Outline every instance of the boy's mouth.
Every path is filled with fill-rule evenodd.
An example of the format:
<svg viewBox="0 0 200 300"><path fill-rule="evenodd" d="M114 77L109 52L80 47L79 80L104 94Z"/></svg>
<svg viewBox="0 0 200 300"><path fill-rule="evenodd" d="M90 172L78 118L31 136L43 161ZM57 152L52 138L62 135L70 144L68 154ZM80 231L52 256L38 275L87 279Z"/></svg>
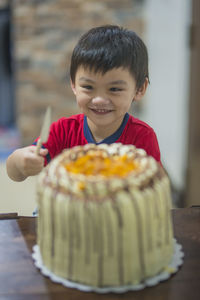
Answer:
<svg viewBox="0 0 200 300"><path fill-rule="evenodd" d="M110 109L102 109L90 108L90 110L96 114L102 115L107 114L113 111Z"/></svg>

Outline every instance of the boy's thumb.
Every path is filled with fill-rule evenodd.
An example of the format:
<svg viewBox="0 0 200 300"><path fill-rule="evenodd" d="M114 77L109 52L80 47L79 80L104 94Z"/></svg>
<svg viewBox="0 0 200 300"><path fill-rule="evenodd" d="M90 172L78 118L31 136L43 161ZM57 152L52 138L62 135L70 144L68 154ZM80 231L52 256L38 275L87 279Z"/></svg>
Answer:
<svg viewBox="0 0 200 300"><path fill-rule="evenodd" d="M41 148L40 151L40 155L42 156L46 156L48 153L48 149Z"/></svg>

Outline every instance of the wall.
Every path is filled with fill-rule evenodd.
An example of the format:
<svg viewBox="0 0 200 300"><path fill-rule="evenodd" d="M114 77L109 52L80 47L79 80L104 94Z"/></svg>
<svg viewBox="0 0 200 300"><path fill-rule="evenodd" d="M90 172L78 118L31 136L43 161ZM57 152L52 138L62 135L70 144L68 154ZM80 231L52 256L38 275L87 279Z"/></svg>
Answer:
<svg viewBox="0 0 200 300"><path fill-rule="evenodd" d="M181 191L185 186L188 140L188 111L189 99L190 55L189 32L191 20L191 1L185 0L162 1L148 0L146 4L146 41L149 50L150 66L150 84L145 105L145 109L142 113L142 117L153 126L158 136L162 155L162 160L176 188Z"/></svg>
<svg viewBox="0 0 200 300"><path fill-rule="evenodd" d="M13 2L13 16L15 47L16 71L17 90L16 94L17 98L17 114L18 126L22 134L22 144L25 145L32 143L33 139L39 135L42 119L47 105L50 104L53 109L53 121L62 116L68 116L78 112L76 104L69 85L69 77L68 72L71 53L74 46L81 34L92 27L110 23L122 25L134 30L140 34L144 33L145 22L142 15L143 9L143 5L134 0L108 0L100 1L84 0L32 1L17 0Z"/></svg>
<svg viewBox="0 0 200 300"><path fill-rule="evenodd" d="M36 200L36 177L31 177L27 179L23 182L14 182L8 178L6 171L6 167L4 162L0 160L0 186L1 190L0 205L0 213L7 213L16 212L20 215L27 216L31 216L37 205Z"/></svg>

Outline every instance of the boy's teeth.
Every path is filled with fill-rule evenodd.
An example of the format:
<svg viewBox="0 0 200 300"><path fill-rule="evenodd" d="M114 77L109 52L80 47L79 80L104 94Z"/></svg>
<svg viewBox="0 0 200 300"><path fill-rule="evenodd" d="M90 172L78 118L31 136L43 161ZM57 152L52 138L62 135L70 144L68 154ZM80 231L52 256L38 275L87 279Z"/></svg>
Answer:
<svg viewBox="0 0 200 300"><path fill-rule="evenodd" d="M98 112L107 112L109 110L99 109L94 109Z"/></svg>

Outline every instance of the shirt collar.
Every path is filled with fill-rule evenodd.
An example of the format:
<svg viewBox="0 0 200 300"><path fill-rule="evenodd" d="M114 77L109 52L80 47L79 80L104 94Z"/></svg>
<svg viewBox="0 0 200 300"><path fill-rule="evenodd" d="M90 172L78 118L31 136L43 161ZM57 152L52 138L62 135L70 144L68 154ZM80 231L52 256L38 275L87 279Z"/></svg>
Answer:
<svg viewBox="0 0 200 300"><path fill-rule="evenodd" d="M83 129L84 131L84 135L88 143L92 143L97 145L100 144L104 143L109 144L114 143L118 140L122 133L127 123L129 118L129 114L127 113L126 113L120 126L113 134L108 137L107 137L100 142L96 143L92 135L92 134L88 125L87 118L88 117L84 116L84 125Z"/></svg>

